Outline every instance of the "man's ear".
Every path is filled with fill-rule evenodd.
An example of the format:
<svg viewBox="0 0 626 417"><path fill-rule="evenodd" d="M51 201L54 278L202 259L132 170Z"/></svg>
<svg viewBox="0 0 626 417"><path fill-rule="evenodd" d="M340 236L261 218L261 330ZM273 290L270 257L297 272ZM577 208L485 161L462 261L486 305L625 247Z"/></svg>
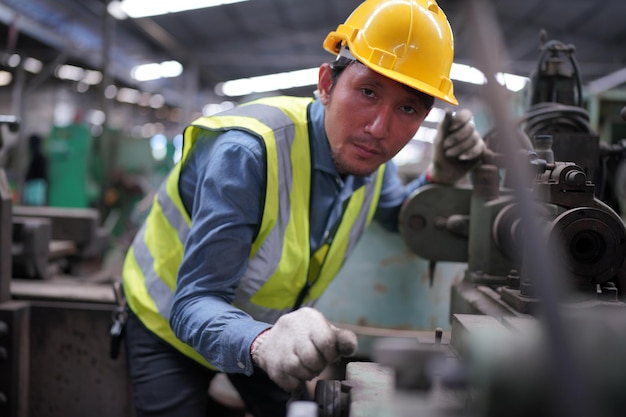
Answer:
<svg viewBox="0 0 626 417"><path fill-rule="evenodd" d="M329 101L330 95L330 90L332 86L332 81L330 64L325 63L320 66L318 81L318 89L320 100L322 104L327 105Z"/></svg>

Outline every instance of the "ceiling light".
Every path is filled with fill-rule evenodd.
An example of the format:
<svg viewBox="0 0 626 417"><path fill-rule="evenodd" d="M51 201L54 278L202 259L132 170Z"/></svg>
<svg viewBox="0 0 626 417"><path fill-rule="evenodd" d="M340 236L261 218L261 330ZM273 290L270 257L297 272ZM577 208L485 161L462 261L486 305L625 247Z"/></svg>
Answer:
<svg viewBox="0 0 626 417"><path fill-rule="evenodd" d="M154 0L150 1L140 0L124 0L122 1L114 1L110 2L107 8L108 12L114 17L118 19L123 19L127 16L133 18L138 18L180 12L190 10L212 7L228 4L241 2L246 0L179 0L175 1L167 0Z"/></svg>
<svg viewBox="0 0 626 417"><path fill-rule="evenodd" d="M65 64L57 67L56 72L56 76L61 79L69 80L74 81L79 81L84 77L85 73L85 69L71 65Z"/></svg>
<svg viewBox="0 0 626 417"><path fill-rule="evenodd" d="M77 83L75 87L77 92L80 93L85 93L88 91L89 87L89 85L81 81Z"/></svg>
<svg viewBox="0 0 626 417"><path fill-rule="evenodd" d="M23 66L25 70L34 74L37 74L42 71L43 65L42 61L39 60L31 57L27 57L24 61Z"/></svg>
<svg viewBox="0 0 626 417"><path fill-rule="evenodd" d="M136 80L140 82L153 80L161 78L167 78L176 77L182 74L183 68L179 62L175 61L166 61L161 63L153 63L136 66L131 71L131 76Z"/></svg>
<svg viewBox="0 0 626 417"><path fill-rule="evenodd" d="M0 87L3 86L9 85L11 83L12 79L12 75L10 72L4 71L0 71Z"/></svg>
<svg viewBox="0 0 626 417"><path fill-rule="evenodd" d="M141 97L141 93L137 90L130 88L120 88L117 94L117 100L121 102L132 104L138 103Z"/></svg>
<svg viewBox="0 0 626 417"><path fill-rule="evenodd" d="M111 99L115 98L118 92L118 88L114 85L109 85L105 88L104 93L105 98L110 99Z"/></svg>
<svg viewBox="0 0 626 417"><path fill-rule="evenodd" d="M12 54L9 58L7 63L9 67L15 68L16 67L20 64L21 60L21 56L18 54Z"/></svg>
<svg viewBox="0 0 626 417"><path fill-rule="evenodd" d="M149 102L149 106L152 108L157 109L163 107L165 104L165 98L160 94L153 94L150 98Z"/></svg>
<svg viewBox="0 0 626 417"><path fill-rule="evenodd" d="M164 134L158 133L150 138L149 142L153 158L157 161L163 160L167 155L167 147L168 143L167 138Z"/></svg>
<svg viewBox="0 0 626 417"><path fill-rule="evenodd" d="M106 115L103 111L94 109L92 109L87 111L85 117L85 121L94 125L103 125L106 120Z"/></svg>
<svg viewBox="0 0 626 417"><path fill-rule="evenodd" d="M506 73L497 73L496 77L499 83L506 87L508 90L516 92L522 90L531 80L527 77L519 76L514 74Z"/></svg>
<svg viewBox="0 0 626 417"><path fill-rule="evenodd" d="M482 71L474 67L462 64L453 63L450 74L450 78L459 81L480 85L487 84L487 79ZM499 83L509 90L514 92L519 91L525 87L529 83L529 78L508 73L497 73L496 78Z"/></svg>
<svg viewBox="0 0 626 417"><path fill-rule="evenodd" d="M218 95L235 97L236 96L243 96L248 94L282 90L291 88L308 86L317 84L319 71L319 67L314 68L280 73L234 80L224 82L217 85L215 91Z"/></svg>
<svg viewBox="0 0 626 417"><path fill-rule="evenodd" d="M221 112L227 110L234 108L237 105L231 101L224 101L221 103L210 103L204 106L201 113L205 116L213 115Z"/></svg>
<svg viewBox="0 0 626 417"><path fill-rule="evenodd" d="M102 81L103 77L102 73L100 71L92 70L86 70L83 78L81 81L89 85L96 85L100 83Z"/></svg>
<svg viewBox="0 0 626 417"><path fill-rule="evenodd" d="M450 78L454 80L466 82L468 83L481 85L486 83L486 79L483 73L478 69L474 67L462 64L453 63L450 73Z"/></svg>
<svg viewBox="0 0 626 417"><path fill-rule="evenodd" d="M107 6L107 9L108 13L116 19L120 20L124 20L129 17L128 16L124 11L121 6L121 2L119 1L113 0L115 1L110 1Z"/></svg>

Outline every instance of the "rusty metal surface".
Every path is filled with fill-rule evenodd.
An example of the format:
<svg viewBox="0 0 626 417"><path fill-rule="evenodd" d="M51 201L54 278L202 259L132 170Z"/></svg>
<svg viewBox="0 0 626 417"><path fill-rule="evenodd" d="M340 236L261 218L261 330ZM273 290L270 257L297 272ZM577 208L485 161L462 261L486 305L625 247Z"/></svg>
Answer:
<svg viewBox="0 0 626 417"><path fill-rule="evenodd" d="M32 348L30 357L29 416L65 417L69 416L112 417L132 416L130 386L126 373L125 351L115 360L109 359L109 331L113 306L82 303L68 303L38 302L31 302L31 320L30 335Z"/></svg>
<svg viewBox="0 0 626 417"><path fill-rule="evenodd" d="M10 300L11 296L9 287L11 276L11 254L12 236L11 232L12 228L11 215L12 211L11 202L11 192L4 170L0 169L0 303Z"/></svg>
<svg viewBox="0 0 626 417"><path fill-rule="evenodd" d="M443 262L431 263L411 253L396 233L389 232L376 223L372 223L357 245L353 253L338 275L315 305L330 321L347 325L352 325L359 338L358 356L367 356L371 354L372 344L379 335L394 333L401 335L414 331L432 331L438 327L449 330L450 286L462 279L466 265L458 262Z"/></svg>
<svg viewBox="0 0 626 417"><path fill-rule="evenodd" d="M8 301L0 304L0 415L10 417L28 417L28 397L29 363L28 357L31 350L30 346L29 323L30 310L27 303L23 302Z"/></svg>

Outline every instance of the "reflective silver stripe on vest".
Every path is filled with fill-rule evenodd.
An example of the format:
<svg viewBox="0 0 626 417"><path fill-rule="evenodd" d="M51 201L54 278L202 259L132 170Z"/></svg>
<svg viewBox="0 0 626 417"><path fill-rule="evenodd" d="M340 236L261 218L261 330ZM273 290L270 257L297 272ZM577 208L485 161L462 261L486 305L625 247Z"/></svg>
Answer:
<svg viewBox="0 0 626 417"><path fill-rule="evenodd" d="M139 266L144 276L146 288L149 294L153 300L159 312L165 319L169 320L174 294L153 269L154 259L145 243L145 225L139 233L138 237L134 243L135 256ZM178 239L184 245L189 233L189 228L184 218L167 194L167 179L160 186L156 196L158 202L165 217L169 223L177 232Z"/></svg>
<svg viewBox="0 0 626 417"><path fill-rule="evenodd" d="M350 232L350 235L343 262L345 262L346 259L351 253L357 244L366 228L369 211L375 194L377 183L377 175L381 174L378 169L375 175L371 175L371 180L366 185L363 206Z"/></svg>
<svg viewBox="0 0 626 417"><path fill-rule="evenodd" d="M169 320L174 293L170 289L156 274L152 267L154 263L154 259L145 243L145 237L146 223L144 223L134 240L133 245L134 254L138 265L143 274L147 291L155 303L160 315Z"/></svg>
<svg viewBox="0 0 626 417"><path fill-rule="evenodd" d="M280 262L283 250L284 236L290 217L290 195L292 187L293 168L291 164L291 151L295 138L295 128L292 120L279 109L274 107L258 104L241 107L242 113L239 114L245 115L247 110L252 113L259 112L257 118L266 125L274 130L278 162L278 189L279 193L278 198L279 206L276 224L251 260L237 290L233 304L247 312L257 319L263 319L250 309L253 305L248 301L276 270ZM268 311L266 309L262 309L259 313Z"/></svg>
<svg viewBox="0 0 626 417"><path fill-rule="evenodd" d="M167 181L164 181L159 188L157 195L157 199L163 213L168 222L177 232L178 237L181 243L184 245L188 236L190 230L186 222L181 213L172 201L167 193Z"/></svg>
<svg viewBox="0 0 626 417"><path fill-rule="evenodd" d="M372 180L366 184L365 194L362 207L349 234L348 242L342 263L343 264L355 247L364 232L367 225L367 221L370 207L375 196L375 192L377 187L377 176L379 171L372 175ZM236 298L235 305L245 311L257 320L273 324L281 316L293 310L290 308L278 310L265 308L252 303L250 299L254 293L246 297ZM312 299L303 303L302 306L314 306L319 299Z"/></svg>
<svg viewBox="0 0 626 417"><path fill-rule="evenodd" d="M279 109L275 107L259 104L254 104L236 108L224 113L231 115L251 116L273 129L276 138L279 166L279 217L275 226L259 249L254 259L250 262L247 272L241 281L238 293L253 295L267 278L269 264L272 273L277 268L282 251L282 237L289 221L289 195L292 185L292 170L290 158L291 147L295 138L295 130L292 120ZM144 240L145 233L144 226L139 233L134 243L135 257L144 276L147 290L156 305L159 312L165 319L169 320L174 294L155 272L153 268L154 260ZM183 217L167 193L166 181L157 191L157 197L163 213L167 220L176 230L181 243L184 244L189 232L189 228Z"/></svg>

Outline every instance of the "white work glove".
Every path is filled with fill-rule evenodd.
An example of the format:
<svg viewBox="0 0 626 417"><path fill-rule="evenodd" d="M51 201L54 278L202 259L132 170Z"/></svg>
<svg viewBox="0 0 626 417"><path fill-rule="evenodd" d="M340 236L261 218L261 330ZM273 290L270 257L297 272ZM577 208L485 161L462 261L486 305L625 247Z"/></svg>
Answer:
<svg viewBox="0 0 626 417"><path fill-rule="evenodd" d="M251 354L254 363L264 370L274 382L287 391L294 391L301 388L302 384L318 375L329 364L344 356L350 356L355 353L357 345L357 337L353 332L343 329L339 329L328 322L320 312L312 308L304 307L279 318L273 327L259 335L252 344Z"/></svg>
<svg viewBox="0 0 626 417"><path fill-rule="evenodd" d="M476 165L485 148L484 142L471 121L473 114L469 109L462 109L455 113L447 110L444 119L439 126L434 143L433 156L428 169L432 181L441 184L454 184Z"/></svg>

